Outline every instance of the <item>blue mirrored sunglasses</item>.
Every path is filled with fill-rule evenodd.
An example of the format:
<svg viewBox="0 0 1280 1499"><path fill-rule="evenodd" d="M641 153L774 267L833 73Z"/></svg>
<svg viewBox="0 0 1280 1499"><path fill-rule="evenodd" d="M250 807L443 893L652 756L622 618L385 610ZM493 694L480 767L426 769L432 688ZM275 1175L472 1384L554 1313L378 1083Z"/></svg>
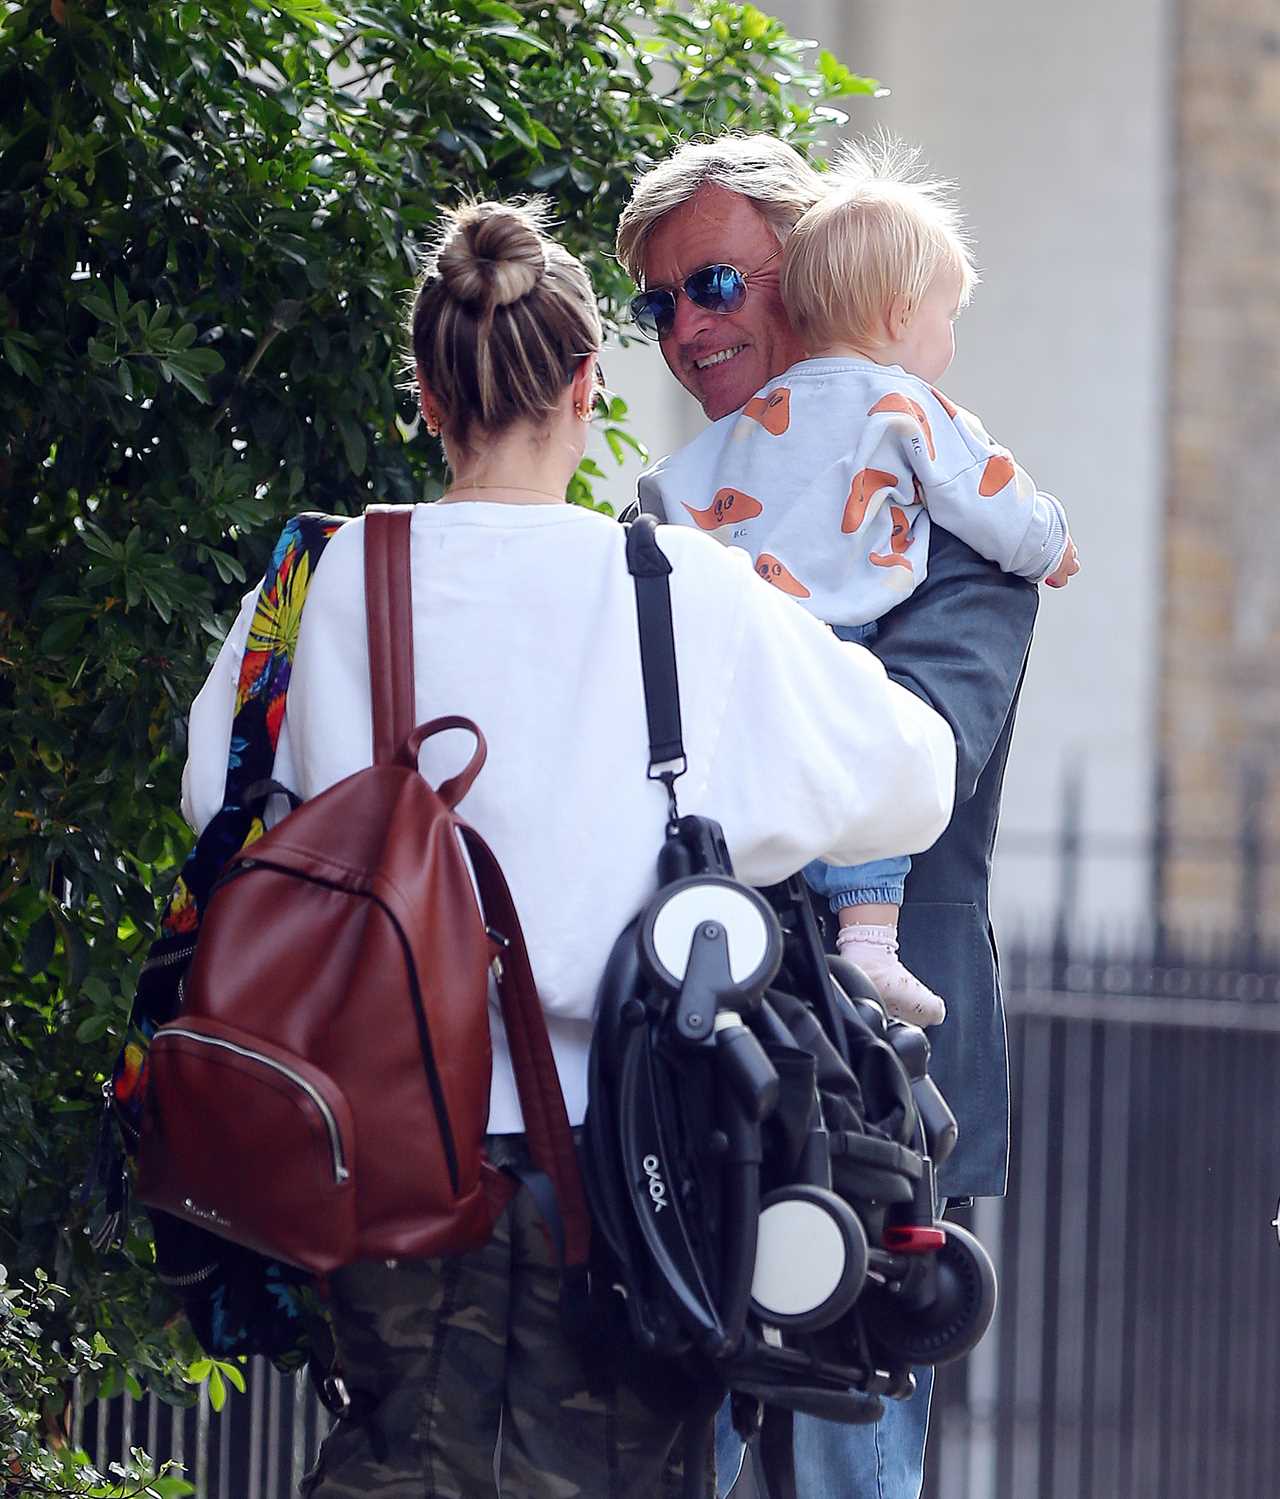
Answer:
<svg viewBox="0 0 1280 1499"><path fill-rule="evenodd" d="M728 264L712 264L695 270L677 287L659 287L640 292L630 303L631 317L643 334L650 339L664 338L673 328L678 297L681 290L695 306L714 313L727 314L738 310L745 304L748 281L781 253L779 248L754 270L745 273Z"/></svg>

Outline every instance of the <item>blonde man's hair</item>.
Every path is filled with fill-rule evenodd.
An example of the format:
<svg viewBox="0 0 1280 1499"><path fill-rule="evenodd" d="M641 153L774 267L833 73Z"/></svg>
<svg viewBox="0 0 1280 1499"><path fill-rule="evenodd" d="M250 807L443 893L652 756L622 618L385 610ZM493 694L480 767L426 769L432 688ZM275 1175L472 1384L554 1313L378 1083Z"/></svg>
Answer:
<svg viewBox="0 0 1280 1499"><path fill-rule="evenodd" d="M898 296L910 311L916 309L939 271L950 270L960 277L960 306L967 304L978 279L962 218L953 204L954 183L925 176L918 149L884 134L842 147L826 180L827 191L796 225L787 243L779 288L791 323L802 339L872 344L882 340L885 317Z"/></svg>
<svg viewBox="0 0 1280 1499"><path fill-rule="evenodd" d="M712 186L742 195L758 210L781 244L804 213L822 196L825 181L795 148L770 134L725 135L709 140L685 142L667 159L640 176L619 222L616 247L618 259L636 284L643 284L643 263L648 240L662 218L692 200L703 187Z"/></svg>
<svg viewBox="0 0 1280 1499"><path fill-rule="evenodd" d="M470 202L444 213L442 230L428 255L413 304L410 332L414 363L431 391L443 431L465 449L474 429L496 434L522 419L541 422L551 415L582 358L600 350L603 331L595 296L583 265L545 232L551 209L544 199Z"/></svg>

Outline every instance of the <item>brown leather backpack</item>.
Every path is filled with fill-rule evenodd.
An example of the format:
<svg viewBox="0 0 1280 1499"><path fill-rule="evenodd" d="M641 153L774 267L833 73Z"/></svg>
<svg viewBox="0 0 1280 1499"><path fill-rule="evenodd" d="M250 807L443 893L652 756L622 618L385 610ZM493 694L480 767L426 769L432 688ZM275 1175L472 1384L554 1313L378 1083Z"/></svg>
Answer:
<svg viewBox="0 0 1280 1499"><path fill-rule="evenodd" d="M483 1155L491 1076L488 985L495 974L532 1158L553 1184L562 1220L565 1268L586 1265L589 1231L584 1195L553 1056L514 905L495 856L454 810L484 763L485 739L470 719L444 716L415 728L408 511L374 507L365 519L365 570L375 762L304 803L230 861L207 903L179 1014L152 1038L139 1150L138 1195L144 1203L268 1256L321 1275L359 1259L449 1255L483 1244L514 1187ZM446 728L474 733L477 748L466 768L434 790L417 770L420 744Z"/></svg>

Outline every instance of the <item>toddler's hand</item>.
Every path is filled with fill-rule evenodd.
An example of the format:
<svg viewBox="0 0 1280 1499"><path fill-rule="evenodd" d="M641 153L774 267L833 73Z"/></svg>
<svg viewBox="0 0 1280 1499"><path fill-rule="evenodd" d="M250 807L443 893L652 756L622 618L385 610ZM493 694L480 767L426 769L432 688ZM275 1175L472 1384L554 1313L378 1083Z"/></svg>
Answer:
<svg viewBox="0 0 1280 1499"><path fill-rule="evenodd" d="M1057 588L1065 587L1071 577L1080 571L1077 549L1073 541L1068 537L1067 543L1058 567L1043 580L1046 586Z"/></svg>

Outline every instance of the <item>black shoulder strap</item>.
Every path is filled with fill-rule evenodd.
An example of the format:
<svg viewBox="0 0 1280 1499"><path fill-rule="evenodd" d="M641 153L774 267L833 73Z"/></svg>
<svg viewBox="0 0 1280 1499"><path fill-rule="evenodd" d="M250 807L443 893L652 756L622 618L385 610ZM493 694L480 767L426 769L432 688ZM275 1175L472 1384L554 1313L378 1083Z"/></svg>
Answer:
<svg viewBox="0 0 1280 1499"><path fill-rule="evenodd" d="M626 548L627 565L635 586L641 660L649 738L649 779L661 779L668 792L672 821L678 817L674 781L688 769L682 739L679 690L669 584L671 565L656 540L656 521L650 515L640 515L627 525Z"/></svg>

